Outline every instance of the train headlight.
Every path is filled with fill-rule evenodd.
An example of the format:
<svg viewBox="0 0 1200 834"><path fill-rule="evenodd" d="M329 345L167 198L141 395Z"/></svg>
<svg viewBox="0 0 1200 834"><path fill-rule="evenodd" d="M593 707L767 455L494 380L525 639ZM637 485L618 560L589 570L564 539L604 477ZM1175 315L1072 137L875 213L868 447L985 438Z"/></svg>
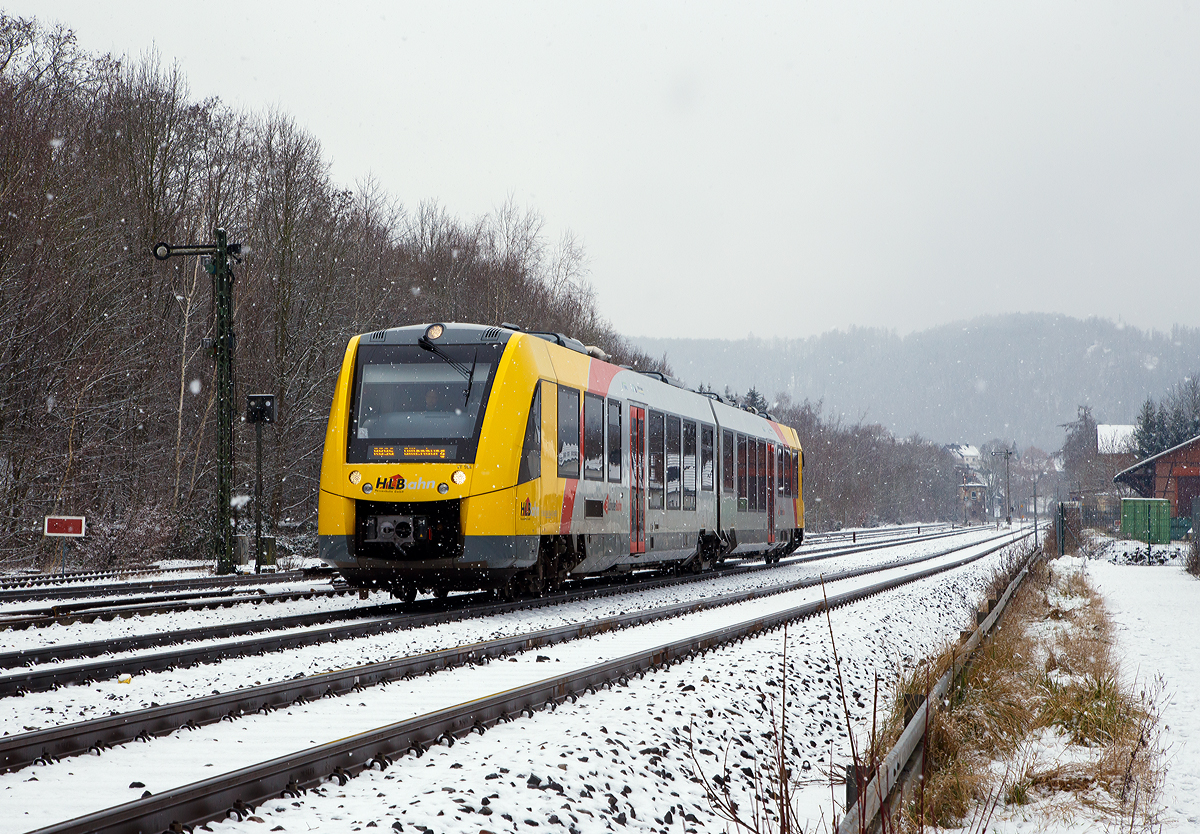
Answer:
<svg viewBox="0 0 1200 834"><path fill-rule="evenodd" d="M455 485L461 485L465 483L466 479L466 473L461 470L457 470L452 473L451 479Z"/></svg>
<svg viewBox="0 0 1200 834"><path fill-rule="evenodd" d="M366 494L370 494L373 490L373 486L369 482L362 485L362 491Z"/></svg>
<svg viewBox="0 0 1200 834"><path fill-rule="evenodd" d="M424 338L428 341L434 341L440 338L444 332L444 326L439 323L428 326L424 333Z"/></svg>
<svg viewBox="0 0 1200 834"><path fill-rule="evenodd" d="M448 493L449 489L449 485L444 482L438 484L437 490L440 494L444 494Z"/></svg>
<svg viewBox="0 0 1200 834"><path fill-rule="evenodd" d="M361 482L362 478L361 472L357 470L352 470L349 475L349 479L352 484L357 485Z"/></svg>

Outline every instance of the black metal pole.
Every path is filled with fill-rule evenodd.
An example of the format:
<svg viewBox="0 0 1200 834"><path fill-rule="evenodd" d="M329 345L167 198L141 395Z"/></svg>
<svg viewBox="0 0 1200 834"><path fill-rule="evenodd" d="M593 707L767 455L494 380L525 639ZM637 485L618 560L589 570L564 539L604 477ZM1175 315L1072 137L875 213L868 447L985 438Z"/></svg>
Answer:
<svg viewBox="0 0 1200 834"><path fill-rule="evenodd" d="M1012 521L1012 504L1010 487L1009 466L1009 462L1011 455L1011 450L1006 450L1005 456L1006 470L1006 524L1011 527Z"/></svg>
<svg viewBox="0 0 1200 834"><path fill-rule="evenodd" d="M262 511L261 507L262 497L262 421L255 421L256 433L256 475L255 498L255 574L261 573L262 561L262 543L261 539L262 521Z"/></svg>
<svg viewBox="0 0 1200 834"><path fill-rule="evenodd" d="M214 350L217 404L218 443L217 491L213 535L213 549L218 574L233 573L233 516L231 504L234 467L233 453L234 399L234 380L233 363L235 344L233 325L232 289L234 277L229 265L229 257L239 255L241 244L228 244L226 229L216 228L216 245L190 245L173 246L163 242L155 244L151 252L157 260L166 260L173 256L209 256L212 260L205 266L213 278L212 292L214 319Z"/></svg>
<svg viewBox="0 0 1200 834"><path fill-rule="evenodd" d="M233 276L229 267L227 233L223 228L217 228L213 270L215 313L219 451L218 456L218 484L215 543L218 574L229 574L234 571L232 497L234 470L233 428L234 424L234 379L233 370L234 348L232 293Z"/></svg>

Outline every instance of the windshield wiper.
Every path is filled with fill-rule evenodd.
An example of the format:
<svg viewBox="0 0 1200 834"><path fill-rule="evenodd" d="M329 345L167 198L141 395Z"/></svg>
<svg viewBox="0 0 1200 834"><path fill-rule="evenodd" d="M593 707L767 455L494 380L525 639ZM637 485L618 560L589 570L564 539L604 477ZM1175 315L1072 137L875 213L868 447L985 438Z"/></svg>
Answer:
<svg viewBox="0 0 1200 834"><path fill-rule="evenodd" d="M478 348L475 349L472 365L467 380L466 393L464 399L464 407L468 404L473 384L473 379L476 368L478 355Z"/></svg>
<svg viewBox="0 0 1200 834"><path fill-rule="evenodd" d="M463 364L452 359L435 345L430 341L422 338L418 340L418 345L422 348L433 353L461 374L464 378L468 380L468 389L474 372L474 365L469 369Z"/></svg>

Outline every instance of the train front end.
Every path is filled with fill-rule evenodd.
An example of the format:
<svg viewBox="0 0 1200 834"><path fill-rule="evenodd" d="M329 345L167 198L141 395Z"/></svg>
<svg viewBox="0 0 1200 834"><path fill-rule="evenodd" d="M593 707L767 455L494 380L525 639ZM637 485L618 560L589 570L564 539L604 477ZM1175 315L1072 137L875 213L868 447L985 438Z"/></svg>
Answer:
<svg viewBox="0 0 1200 834"><path fill-rule="evenodd" d="M513 359L509 347L512 330L453 323L390 329L354 337L347 348L330 413L322 465L318 525L320 556L354 586L383 588L410 600L420 591L445 592L489 587L537 562L538 536L518 536L515 493L520 446L538 370Z"/></svg>

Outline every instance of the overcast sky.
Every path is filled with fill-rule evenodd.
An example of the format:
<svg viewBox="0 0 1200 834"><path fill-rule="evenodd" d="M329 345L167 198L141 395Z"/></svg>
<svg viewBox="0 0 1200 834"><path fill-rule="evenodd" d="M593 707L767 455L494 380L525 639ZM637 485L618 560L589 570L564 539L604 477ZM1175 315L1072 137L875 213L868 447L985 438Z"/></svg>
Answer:
<svg viewBox="0 0 1200 834"><path fill-rule="evenodd" d="M370 174L409 208L431 198L462 217L489 212L510 197L543 215L552 236L569 229L585 244L603 313L626 335L807 335L854 325L883 326L903 333L988 312L1039 311L1102 316L1149 328L1200 324L1200 17L1196 4L1139 2L1021 3L604 3L184 2L0 0L7 12L73 27L83 48L139 57L152 47L183 70L195 98L217 96L241 109L286 111L321 141L337 183L350 186Z"/></svg>

